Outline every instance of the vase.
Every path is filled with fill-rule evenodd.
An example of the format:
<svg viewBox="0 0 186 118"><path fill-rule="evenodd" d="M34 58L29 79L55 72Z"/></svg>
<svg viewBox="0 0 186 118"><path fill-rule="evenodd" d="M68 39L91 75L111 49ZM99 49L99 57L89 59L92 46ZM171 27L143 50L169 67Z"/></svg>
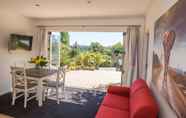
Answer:
<svg viewBox="0 0 186 118"><path fill-rule="evenodd" d="M40 69L42 67L40 65L36 64L35 67L36 69Z"/></svg>

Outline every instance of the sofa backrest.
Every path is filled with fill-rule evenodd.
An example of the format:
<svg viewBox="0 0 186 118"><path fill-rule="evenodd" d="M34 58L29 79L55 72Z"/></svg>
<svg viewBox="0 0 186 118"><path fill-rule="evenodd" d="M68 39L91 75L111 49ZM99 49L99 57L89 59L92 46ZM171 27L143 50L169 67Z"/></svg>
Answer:
<svg viewBox="0 0 186 118"><path fill-rule="evenodd" d="M130 118L157 118L158 110L157 105L145 81L141 79L137 80L136 80L131 87L130 92Z"/></svg>
<svg viewBox="0 0 186 118"><path fill-rule="evenodd" d="M145 81L141 79L139 79L135 81L134 82L130 88L130 94L131 96L138 92L138 91L143 89L144 88L148 88L148 87Z"/></svg>

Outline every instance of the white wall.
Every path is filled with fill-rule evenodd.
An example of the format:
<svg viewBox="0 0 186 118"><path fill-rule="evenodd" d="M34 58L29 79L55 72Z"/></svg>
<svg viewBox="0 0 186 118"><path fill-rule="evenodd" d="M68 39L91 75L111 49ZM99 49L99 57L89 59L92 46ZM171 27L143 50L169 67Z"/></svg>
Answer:
<svg viewBox="0 0 186 118"><path fill-rule="evenodd" d="M11 13L1 13L0 11L0 17L1 15L0 22L0 94L3 94L10 91L11 89L11 82L10 69L10 65L14 64L14 62L20 62L21 60L25 60L30 58L31 54L31 52L27 51L20 51L8 52L8 42L10 33L16 33L23 34L32 35L33 31L33 26L32 21L20 15L16 15Z"/></svg>
<svg viewBox="0 0 186 118"><path fill-rule="evenodd" d="M147 74L148 81L150 84L152 77L152 63L153 49L154 31L154 26L157 19L165 13L168 9L175 4L178 0L152 0L151 7L150 5L148 10L147 10L145 22L145 31L148 32L149 32L150 36L149 46L148 67L148 76ZM176 118L175 114L174 114L168 106L168 105L164 99L162 98L160 94L157 90L152 84L151 86L152 90L159 104L160 108L160 118Z"/></svg>
<svg viewBox="0 0 186 118"><path fill-rule="evenodd" d="M37 21L36 25L52 26L63 25L71 25L69 26L78 25L93 25L91 26L98 25L108 25L106 26L115 25L144 25L144 17L142 16L125 16L127 17L109 18L111 17L106 18L108 17L98 18L95 17L91 18L92 17L88 18L69 18L53 19L34 19Z"/></svg>

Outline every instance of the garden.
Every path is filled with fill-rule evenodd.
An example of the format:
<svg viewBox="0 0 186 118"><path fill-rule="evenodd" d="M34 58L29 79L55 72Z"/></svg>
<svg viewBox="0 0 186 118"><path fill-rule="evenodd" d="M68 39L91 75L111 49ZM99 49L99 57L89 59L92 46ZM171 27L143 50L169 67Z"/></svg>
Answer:
<svg viewBox="0 0 186 118"><path fill-rule="evenodd" d="M70 45L70 37L68 32L61 32L60 35L61 35L60 44L60 64L61 66L66 65L67 65L70 70L93 70L98 69L101 67L117 67L122 65L120 63L119 65L119 60L121 60L123 53L124 55L124 50L123 45L119 42L111 46L107 46L107 47L102 45L98 42L93 42L89 45L79 45L78 42L76 42L72 45Z"/></svg>

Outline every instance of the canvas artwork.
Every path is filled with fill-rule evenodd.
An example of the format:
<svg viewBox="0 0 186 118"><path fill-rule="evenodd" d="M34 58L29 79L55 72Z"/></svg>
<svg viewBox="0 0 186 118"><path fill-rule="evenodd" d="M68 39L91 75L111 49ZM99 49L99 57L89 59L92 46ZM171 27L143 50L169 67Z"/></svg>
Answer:
<svg viewBox="0 0 186 118"><path fill-rule="evenodd" d="M153 71L152 75L153 79L152 83L156 85L157 89L166 100L170 106L171 108L176 114L178 118L186 118L186 0L180 0L162 16L156 21L155 28L155 36L153 54Z"/></svg>

